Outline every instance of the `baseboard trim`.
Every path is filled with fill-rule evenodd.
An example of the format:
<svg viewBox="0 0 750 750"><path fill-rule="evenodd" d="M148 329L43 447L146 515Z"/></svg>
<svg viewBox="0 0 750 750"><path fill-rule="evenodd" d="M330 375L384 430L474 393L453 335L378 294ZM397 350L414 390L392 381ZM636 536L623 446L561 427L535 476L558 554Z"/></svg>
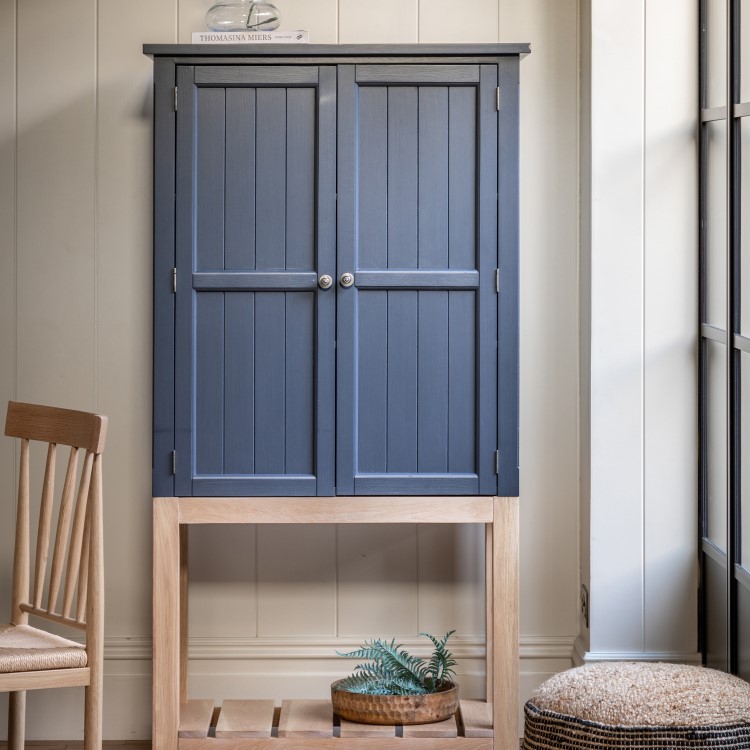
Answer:
<svg viewBox="0 0 750 750"><path fill-rule="evenodd" d="M190 660L291 660L295 659L316 660L326 660L336 657L336 651L350 651L359 647L365 638L252 638L190 637L188 651ZM575 638L571 636L520 636L520 659L570 659L574 646ZM141 636L108 636L104 642L104 659L111 661L151 661L152 638ZM483 659L485 655L485 641L483 636L453 637L450 641L456 659ZM430 645L425 638L407 637L397 639L409 652L419 656L427 655L431 650Z"/></svg>
<svg viewBox="0 0 750 750"><path fill-rule="evenodd" d="M579 636L575 641L573 649L572 659L575 666L582 666L586 664L606 662L627 661L668 662L698 665L702 663L701 654L696 651L619 651L615 652L603 651L588 651L583 638Z"/></svg>

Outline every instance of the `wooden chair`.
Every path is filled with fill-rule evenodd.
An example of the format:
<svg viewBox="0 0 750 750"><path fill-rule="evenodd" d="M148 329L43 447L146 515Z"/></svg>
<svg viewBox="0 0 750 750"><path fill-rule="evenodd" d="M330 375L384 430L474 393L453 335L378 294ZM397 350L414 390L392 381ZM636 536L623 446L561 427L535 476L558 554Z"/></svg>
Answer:
<svg viewBox="0 0 750 750"><path fill-rule="evenodd" d="M0 626L0 691L9 693L8 750L20 750L24 747L26 690L85 685L84 749L101 748L102 722L102 651L103 641L102 454L106 436L107 418L99 415L44 406L9 402L4 435L21 439L19 483L16 520L11 623ZM46 465L42 482L33 582L30 577L30 440L47 443ZM85 646L28 625L29 615L85 631ZM71 446L61 492L54 492L57 445ZM49 573L48 566L53 515L57 521ZM85 451L81 468L78 463L80 450Z"/></svg>

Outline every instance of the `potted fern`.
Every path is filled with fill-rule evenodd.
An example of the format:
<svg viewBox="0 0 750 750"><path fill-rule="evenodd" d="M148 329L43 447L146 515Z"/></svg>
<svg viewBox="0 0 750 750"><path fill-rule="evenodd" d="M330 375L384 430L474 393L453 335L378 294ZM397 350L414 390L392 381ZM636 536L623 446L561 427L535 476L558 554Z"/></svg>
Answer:
<svg viewBox="0 0 750 750"><path fill-rule="evenodd" d="M389 642L376 639L365 643L363 647L348 653L339 653L341 657L369 660L356 666L353 674L331 685L333 711L343 718L354 722L376 724L416 724L437 722L452 716L458 708L458 685L453 682L455 661L446 644L454 631L450 631L441 640L427 633L419 633L430 639L435 647L428 661L411 655L393 640Z"/></svg>

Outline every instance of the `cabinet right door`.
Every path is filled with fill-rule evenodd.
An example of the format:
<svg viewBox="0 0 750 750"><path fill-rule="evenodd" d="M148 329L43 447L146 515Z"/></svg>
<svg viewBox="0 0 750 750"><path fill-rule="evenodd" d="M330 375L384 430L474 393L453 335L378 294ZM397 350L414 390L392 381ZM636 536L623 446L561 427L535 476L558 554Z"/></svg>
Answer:
<svg viewBox="0 0 750 750"><path fill-rule="evenodd" d="M337 494L414 494L430 495L493 494L497 491L497 405L498 127L496 100L498 69L496 65L391 65L365 64L338 67L338 273L354 275L352 286L339 285L337 297Z"/></svg>

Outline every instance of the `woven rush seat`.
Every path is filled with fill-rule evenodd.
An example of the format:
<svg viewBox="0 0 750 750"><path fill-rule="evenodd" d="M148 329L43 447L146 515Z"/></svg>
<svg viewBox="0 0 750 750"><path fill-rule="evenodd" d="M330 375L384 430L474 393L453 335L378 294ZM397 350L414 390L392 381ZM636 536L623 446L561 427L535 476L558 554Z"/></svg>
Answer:
<svg viewBox="0 0 750 750"><path fill-rule="evenodd" d="M700 748L750 750L750 684L734 676L706 668L675 664L638 662L594 664L566 671L549 679L538 688L525 705L524 750L625 750Z"/></svg>
<svg viewBox="0 0 750 750"><path fill-rule="evenodd" d="M22 672L53 669L62 669L87 667L87 655L84 646L56 635L25 625L0 624L0 673Z"/></svg>

